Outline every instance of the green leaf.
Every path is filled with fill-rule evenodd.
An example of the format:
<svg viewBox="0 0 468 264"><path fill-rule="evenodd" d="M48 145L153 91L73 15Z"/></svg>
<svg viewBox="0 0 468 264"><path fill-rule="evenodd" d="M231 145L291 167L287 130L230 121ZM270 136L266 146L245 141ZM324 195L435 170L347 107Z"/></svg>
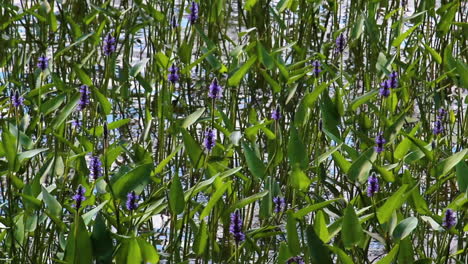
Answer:
<svg viewBox="0 0 468 264"><path fill-rule="evenodd" d="M212 209L216 204L230 185L232 183L228 182L223 184L218 188L211 197L208 203L200 215L200 219L204 219L205 217L209 215Z"/></svg>
<svg viewBox="0 0 468 264"><path fill-rule="evenodd" d="M138 243L141 254L142 255L143 263L148 264L155 264L159 262L159 256L154 246L147 242L145 239L138 237L136 239ZM135 263L137 262L133 262L131 263Z"/></svg>
<svg viewBox="0 0 468 264"><path fill-rule="evenodd" d="M393 212L397 209L403 204L405 200L402 198L406 197L404 196L405 192L408 187L408 185L404 184L389 198L385 201L385 202L381 207L377 209L377 216L379 223L383 224L387 222L390 218Z"/></svg>
<svg viewBox="0 0 468 264"><path fill-rule="evenodd" d="M341 198L336 198L338 199L334 199L322 202L316 204L310 205L306 207L301 209L294 213L294 217L297 218L301 219L302 218L308 214L312 212L323 208L334 202L341 200Z"/></svg>
<svg viewBox="0 0 468 264"><path fill-rule="evenodd" d="M435 50L433 49L428 45L424 44L424 45L426 49L431 55L435 61L439 64L442 64L442 58L440 54Z"/></svg>
<svg viewBox="0 0 468 264"><path fill-rule="evenodd" d="M78 79L80 80L82 84L84 84L88 86L92 86L93 84L91 79L85 71L80 68L82 67L77 64L74 64L73 66L73 70L77 75Z"/></svg>
<svg viewBox="0 0 468 264"><path fill-rule="evenodd" d="M399 244L396 244L388 254L383 258L376 263L379 264L389 264L393 263L394 260L399 250Z"/></svg>
<svg viewBox="0 0 468 264"><path fill-rule="evenodd" d="M454 19L458 9L458 1L454 1L446 4L446 5L440 8L444 8L448 9L441 17L440 21L437 25L437 31L441 31L443 35L447 34Z"/></svg>
<svg viewBox="0 0 468 264"><path fill-rule="evenodd" d="M363 237L363 233L361 225L352 205L348 204L347 208L345 209L344 216L342 224L342 238L344 246L349 249L356 245L361 241Z"/></svg>
<svg viewBox="0 0 468 264"><path fill-rule="evenodd" d="M450 171L453 168L461 161L466 157L464 156L468 153L468 149L464 149L464 150L454 154L446 159L438 163L436 167L435 168L435 174L434 174L436 178L440 178Z"/></svg>
<svg viewBox="0 0 468 264"><path fill-rule="evenodd" d="M98 263L105 263L107 264L112 263L112 256L114 248L111 233L107 227L104 221L104 217L100 214L98 214L95 219L93 227L93 231L91 237L92 243L93 253ZM103 204L106 202L102 203Z"/></svg>
<svg viewBox="0 0 468 264"><path fill-rule="evenodd" d="M100 212L100 211L109 201L110 200L106 200L91 210L86 213L82 215L83 220L86 226L87 225L88 225L91 220L93 219L96 214Z"/></svg>
<svg viewBox="0 0 468 264"><path fill-rule="evenodd" d="M401 240L405 238L417 227L418 223L418 219L415 217L410 217L401 221L396 227L393 232L393 238L396 240Z"/></svg>
<svg viewBox="0 0 468 264"><path fill-rule="evenodd" d="M15 136L10 132L6 126L4 126L2 130L2 144L5 157L7 158L9 170L14 171L15 170L14 166L17 154L17 146L16 144L17 140Z"/></svg>
<svg viewBox="0 0 468 264"><path fill-rule="evenodd" d="M401 46L400 45L403 41L405 39L416 29L422 24L420 23L417 24L406 31L398 36L398 37L393 40L392 45L392 46L397 47Z"/></svg>
<svg viewBox="0 0 468 264"><path fill-rule="evenodd" d="M329 253L328 247L326 247L324 243L316 234L312 226L310 225L306 228L306 232L307 242L310 254L311 260L311 264L331 264L333 263Z"/></svg>
<svg viewBox="0 0 468 264"><path fill-rule="evenodd" d="M188 116L187 117L183 122L181 126L182 128L186 129L189 127L199 119L203 114L205 110L205 107L203 107L196 110L196 111Z"/></svg>
<svg viewBox="0 0 468 264"><path fill-rule="evenodd" d="M158 164L154 171L155 174L161 173L166 165L174 158L181 149L184 146L181 144L177 146L174 151Z"/></svg>
<svg viewBox="0 0 468 264"><path fill-rule="evenodd" d="M325 217L323 210L319 210L316 214L314 221L314 229L316 233L322 241L324 241L328 240L329 236L329 234Z"/></svg>
<svg viewBox="0 0 468 264"><path fill-rule="evenodd" d="M116 264L125 264L140 263L144 263L142 253L137 239L135 238L131 238L129 239L125 239L122 243L116 254Z"/></svg>
<svg viewBox="0 0 468 264"><path fill-rule="evenodd" d="M169 193L169 203L171 210L175 216L176 215L181 214L184 210L185 205L184 194L182 186L178 173L175 173L172 180Z"/></svg>
<svg viewBox="0 0 468 264"><path fill-rule="evenodd" d="M228 79L228 85L231 86L238 86L244 76L248 71L252 65L256 62L257 58L257 55L253 55Z"/></svg>
<svg viewBox="0 0 468 264"><path fill-rule="evenodd" d="M380 90L377 89L370 91L365 94L358 97L351 102L350 106L352 111L356 111L357 108L361 105L365 103L374 97L379 91Z"/></svg>
<svg viewBox="0 0 468 264"><path fill-rule="evenodd" d="M64 260L69 264L93 264L92 245L91 240L85 225L82 218L77 214L75 216L75 220L70 229L68 237L66 246Z"/></svg>
<svg viewBox="0 0 468 264"><path fill-rule="evenodd" d="M48 150L48 148L39 148L41 149L36 149L23 152L19 153L18 155L18 159L20 162L25 159L31 158L43 152Z"/></svg>
<svg viewBox="0 0 468 264"><path fill-rule="evenodd" d="M144 164L136 167L120 177L114 180L111 180L112 188L116 196L122 199L125 199L127 194L132 191L138 188L143 189L141 188L145 186L149 183L150 177L151 172L153 168L153 164L152 163L148 164Z"/></svg>
<svg viewBox="0 0 468 264"><path fill-rule="evenodd" d="M73 47L77 45L78 45L83 42L90 37L96 33L92 32L80 37L79 38L76 42L75 42L70 45L67 46L61 50L55 53L54 57L54 61L63 54L69 50Z"/></svg>
<svg viewBox="0 0 468 264"><path fill-rule="evenodd" d="M208 243L208 236L209 236L207 224L202 220L199 227L198 232L195 238L194 245L193 243L193 248L196 254L199 256L203 255L204 252Z"/></svg>
<svg viewBox="0 0 468 264"><path fill-rule="evenodd" d="M203 151L200 146L194 139L186 130L182 130L183 140L185 148L185 151L188 152L189 157L192 164L195 168L199 168L203 165L204 161Z"/></svg>
<svg viewBox="0 0 468 264"><path fill-rule="evenodd" d="M305 146L302 142L299 137L298 132L295 126L291 126L290 131L290 133L288 145L288 155L289 161L291 166L298 166L302 169L306 169L308 165L307 155L307 151Z"/></svg>
<svg viewBox="0 0 468 264"><path fill-rule="evenodd" d="M110 114L112 109L112 106L108 99L98 90L94 88L93 87L93 92L96 96L99 103L101 107L102 111L101 113L103 117Z"/></svg>
<svg viewBox="0 0 468 264"><path fill-rule="evenodd" d="M260 41L258 41L256 42L258 57L259 60L267 69L272 70L275 64L273 59L266 49L265 48Z"/></svg>
<svg viewBox="0 0 468 264"><path fill-rule="evenodd" d="M328 247L333 253L337 254L337 255L340 260L342 264L354 264L354 263L351 257L347 255L347 253L341 249L337 247L332 246L328 246Z"/></svg>
<svg viewBox="0 0 468 264"><path fill-rule="evenodd" d="M263 179L265 174L266 169L264 164L250 147L248 143L244 142L242 142L242 146L246 160L247 166L252 174L256 179Z"/></svg>
<svg viewBox="0 0 468 264"><path fill-rule="evenodd" d="M351 32L351 39L355 40L359 38L361 35L364 29L364 21L365 19L363 13L361 13L358 18L357 23L355 23L353 28Z"/></svg>
<svg viewBox="0 0 468 264"><path fill-rule="evenodd" d="M377 153L375 151L373 147L371 147L359 156L359 158L354 161L348 171L348 177L349 177L351 181L358 181L362 183L366 181L369 175L369 173L372 167L372 162L374 162L375 161L377 157Z"/></svg>
<svg viewBox="0 0 468 264"><path fill-rule="evenodd" d="M302 191L306 191L310 185L312 181L311 180L300 168L297 167L293 169L290 174L290 182L293 187L297 189Z"/></svg>
<svg viewBox="0 0 468 264"><path fill-rule="evenodd" d="M468 187L468 166L465 161L461 161L457 164L456 169L456 173L459 191L463 193L466 192L466 191Z"/></svg>
<svg viewBox="0 0 468 264"><path fill-rule="evenodd" d="M244 7L245 10L249 12L250 12L257 2L259 0L246 0Z"/></svg>
<svg viewBox="0 0 468 264"><path fill-rule="evenodd" d="M229 208L228 213L234 212L237 209L242 208L248 204L252 203L266 196L269 192L267 189L266 191L260 192L245 198L237 202Z"/></svg>
<svg viewBox="0 0 468 264"><path fill-rule="evenodd" d="M41 185L43 199L45 203L46 204L50 214L58 218L59 217L61 216L62 211L62 207L60 203L42 186Z"/></svg>
<svg viewBox="0 0 468 264"><path fill-rule="evenodd" d="M53 120L52 125L53 128L56 129L63 124L63 123L70 115L74 110L79 101L80 97L80 95L76 93L60 112L58 116Z"/></svg>
<svg viewBox="0 0 468 264"><path fill-rule="evenodd" d="M134 64L131 68L129 72L130 76L135 77L141 72L146 64L149 60L149 58L146 58Z"/></svg>
<svg viewBox="0 0 468 264"><path fill-rule="evenodd" d="M294 218L292 213L288 211L287 218L286 228L287 232L287 238L289 249L290 252L294 255L299 255L301 251L301 245L299 240L298 231L297 233L298 228L296 227L297 223L296 219Z"/></svg>

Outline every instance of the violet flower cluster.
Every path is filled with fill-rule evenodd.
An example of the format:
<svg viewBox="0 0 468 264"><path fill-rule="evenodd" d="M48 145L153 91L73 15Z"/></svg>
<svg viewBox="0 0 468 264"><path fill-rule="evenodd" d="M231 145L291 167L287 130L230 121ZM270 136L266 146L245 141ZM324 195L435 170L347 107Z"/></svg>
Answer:
<svg viewBox="0 0 468 264"><path fill-rule="evenodd" d="M388 78L381 83L380 86L380 95L383 97L388 97L390 94L390 89L394 89L398 87L398 74L396 71L392 71L388 76Z"/></svg>
<svg viewBox="0 0 468 264"><path fill-rule="evenodd" d="M136 191L133 191L129 193L128 192L127 197L126 206L127 210L132 211L137 209L138 208L138 204L139 196L134 192Z"/></svg>
<svg viewBox="0 0 468 264"><path fill-rule="evenodd" d="M199 15L199 7L197 2L193 1L192 2L190 7L190 11L189 20L191 24L195 24L198 19Z"/></svg>
<svg viewBox="0 0 468 264"><path fill-rule="evenodd" d="M92 156L90 160L90 163L89 168L91 177L95 180L102 176L102 163L98 156Z"/></svg>
<svg viewBox="0 0 468 264"><path fill-rule="evenodd" d="M272 120L278 121L281 117L280 109L278 105L272 112L271 115L271 119L274 119Z"/></svg>
<svg viewBox="0 0 468 264"><path fill-rule="evenodd" d="M110 33L105 37L104 42L103 51L105 56L108 56L115 52L116 48L116 40Z"/></svg>
<svg viewBox="0 0 468 264"><path fill-rule="evenodd" d="M447 209L443 218L443 221L442 226L446 228L446 229L450 229L452 227L456 225L456 218L455 213L453 210L449 209Z"/></svg>
<svg viewBox="0 0 468 264"><path fill-rule="evenodd" d="M207 151L211 151L215 145L216 143L216 137L215 133L216 131L212 129L207 129L205 132L205 136L203 145Z"/></svg>
<svg viewBox="0 0 468 264"><path fill-rule="evenodd" d="M86 190L83 186L79 185L77 189L76 193L72 198L75 202L75 207L77 210L80 209L82 202L86 200L85 195Z"/></svg>
<svg viewBox="0 0 468 264"><path fill-rule="evenodd" d="M169 81L173 84L177 83L179 80L180 79L179 74L179 68L173 64L169 69L168 80Z"/></svg>
<svg viewBox="0 0 468 264"><path fill-rule="evenodd" d="M231 216L230 233L232 234L236 243L237 244L245 240L245 235L242 230L243 226L242 220L240 214L240 213L238 210L231 214Z"/></svg>
<svg viewBox="0 0 468 264"><path fill-rule="evenodd" d="M434 124L433 133L435 135L442 134L444 131L443 121L447 113L445 109L444 108L440 108L437 115L437 118Z"/></svg>
<svg viewBox="0 0 468 264"><path fill-rule="evenodd" d="M47 69L49 64L49 58L48 58L45 56L41 56L38 58L37 67L42 71L43 71Z"/></svg>
<svg viewBox="0 0 468 264"><path fill-rule="evenodd" d="M273 199L274 207L274 211L275 213L279 213L285 211L286 207L286 201L284 197L274 197Z"/></svg>
<svg viewBox="0 0 468 264"><path fill-rule="evenodd" d="M377 153L380 153L384 151L384 145L386 142L385 138L384 138L382 133L379 133L375 139L376 146L374 148Z"/></svg>
<svg viewBox="0 0 468 264"><path fill-rule="evenodd" d="M296 257L292 257L288 259L286 263L289 264L305 264L305 263L304 259L300 256L294 256Z"/></svg>
<svg viewBox="0 0 468 264"><path fill-rule="evenodd" d="M91 92L88 86L86 85L82 85L79 90L80 92L80 97L78 105L78 110L83 110L89 105L90 101L90 96Z"/></svg>
<svg viewBox="0 0 468 264"><path fill-rule="evenodd" d="M374 196L374 194L378 192L379 188L378 178L377 178L375 174L372 174L368 179L368 184L367 195L370 197Z"/></svg>
<svg viewBox="0 0 468 264"><path fill-rule="evenodd" d="M320 67L321 67L321 65L319 61L317 60L315 60L312 64L313 68L313 72L316 77L318 77L321 71L322 71Z"/></svg>
<svg viewBox="0 0 468 264"><path fill-rule="evenodd" d="M344 35L342 33L337 37L336 42L336 50L340 53L342 53L343 52L346 45L346 41Z"/></svg>
<svg viewBox="0 0 468 264"><path fill-rule="evenodd" d="M24 106L24 99L20 94L18 90L16 90L12 95L10 99L12 104L15 108L19 108L20 106Z"/></svg>
<svg viewBox="0 0 468 264"><path fill-rule="evenodd" d="M218 84L218 82L217 78L214 78L212 82L209 87L209 90L208 97L213 99L218 99L222 98L222 94L223 90L222 86Z"/></svg>

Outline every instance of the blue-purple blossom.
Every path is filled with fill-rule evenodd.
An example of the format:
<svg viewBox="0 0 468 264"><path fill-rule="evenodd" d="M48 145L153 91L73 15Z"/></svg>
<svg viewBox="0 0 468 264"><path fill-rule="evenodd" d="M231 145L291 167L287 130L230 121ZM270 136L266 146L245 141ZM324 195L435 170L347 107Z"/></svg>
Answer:
<svg viewBox="0 0 468 264"><path fill-rule="evenodd" d="M204 146L206 150L211 151L214 146L215 146L216 142L216 138L215 131L211 129L208 129L205 131Z"/></svg>
<svg viewBox="0 0 468 264"><path fill-rule="evenodd" d="M342 33L337 37L336 42L336 50L341 53L343 52L346 44L345 42L345 38L343 34Z"/></svg>
<svg viewBox="0 0 468 264"><path fill-rule="evenodd" d="M456 218L455 213L453 210L449 209L447 209L443 218L442 226L448 229L456 225Z"/></svg>
<svg viewBox="0 0 468 264"><path fill-rule="evenodd" d="M86 190L83 186L79 185L77 189L76 193L72 198L75 202L75 208L78 209L80 208L83 201L85 201L85 194Z"/></svg>
<svg viewBox="0 0 468 264"><path fill-rule="evenodd" d="M273 198L274 208L274 212L277 213L284 211L286 208L286 201L284 197L275 197Z"/></svg>
<svg viewBox="0 0 468 264"><path fill-rule="evenodd" d="M442 121L439 119L434 122L433 134L436 135L440 134L444 132L444 129Z"/></svg>
<svg viewBox="0 0 468 264"><path fill-rule="evenodd" d="M288 259L286 263L289 264L305 264L305 263L304 259L300 256L294 256L296 257L292 257Z"/></svg>
<svg viewBox="0 0 468 264"><path fill-rule="evenodd" d="M11 102L14 107L17 108L24 105L24 99L20 94L18 90L17 89L11 97Z"/></svg>
<svg viewBox="0 0 468 264"><path fill-rule="evenodd" d="M172 83L174 84L179 81L179 73L178 75L179 68L177 67L173 64L169 69L168 80Z"/></svg>
<svg viewBox="0 0 468 264"><path fill-rule="evenodd" d="M136 195L135 191L133 191L129 193L128 192L127 197L126 206L127 210L132 211L136 209L137 209L138 205L139 196L137 195Z"/></svg>
<svg viewBox="0 0 468 264"><path fill-rule="evenodd" d="M209 87L209 91L208 96L209 97L213 99L220 99L222 96L223 87L219 85L218 82L217 78L214 78Z"/></svg>
<svg viewBox="0 0 468 264"><path fill-rule="evenodd" d="M391 71L393 72L389 74L388 86L389 85L392 89L393 87L393 89L398 87L398 73L395 71Z"/></svg>
<svg viewBox="0 0 468 264"><path fill-rule="evenodd" d="M320 69L321 65L319 61L317 60L315 60L312 64L312 65L314 68L313 67L313 72L316 77L318 77L320 73L322 70Z"/></svg>
<svg viewBox="0 0 468 264"><path fill-rule="evenodd" d="M242 220L240 214L240 213L238 210L231 214L230 232L233 236L236 243L237 243L241 242L245 240L245 235L242 230L243 226Z"/></svg>
<svg viewBox="0 0 468 264"><path fill-rule="evenodd" d="M390 94L390 85L388 80L384 80L380 85L381 85L380 88L380 96L384 97L388 97Z"/></svg>
<svg viewBox="0 0 468 264"><path fill-rule="evenodd" d="M80 120L76 119L73 119L71 123L74 128L76 129L81 127L82 123Z"/></svg>
<svg viewBox="0 0 468 264"><path fill-rule="evenodd" d="M84 85L80 86L80 97L78 105L78 110L83 110L89 105L90 101L90 96L91 92L88 86L87 85Z"/></svg>
<svg viewBox="0 0 468 264"><path fill-rule="evenodd" d="M442 120L444 119L447 114L447 112L444 108L440 108L438 111L437 119Z"/></svg>
<svg viewBox="0 0 468 264"><path fill-rule="evenodd" d="M271 118L276 121L278 121L281 117L280 109L278 105L272 112L271 114Z"/></svg>
<svg viewBox="0 0 468 264"><path fill-rule="evenodd" d="M115 52L116 48L116 40L110 33L105 37L104 42L104 44L103 49L104 55L108 56Z"/></svg>
<svg viewBox="0 0 468 264"><path fill-rule="evenodd" d="M372 174L368 179L368 184L367 195L370 197L374 196L374 194L378 192L379 188L378 178L377 178L375 174Z"/></svg>
<svg viewBox="0 0 468 264"><path fill-rule="evenodd" d="M384 138L382 133L379 133L375 139L376 146L374 148L377 153L380 153L384 151L384 145L386 142L385 138Z"/></svg>
<svg viewBox="0 0 468 264"><path fill-rule="evenodd" d="M38 58L37 67L42 71L43 71L47 69L49 64L49 58L48 58L45 56L41 56Z"/></svg>
<svg viewBox="0 0 468 264"><path fill-rule="evenodd" d="M170 23L172 28L177 28L179 25L177 21L177 19L175 15L174 14L171 18L171 23Z"/></svg>
<svg viewBox="0 0 468 264"><path fill-rule="evenodd" d="M192 24L196 23L197 19L198 21L199 13L199 7L197 2L193 1L192 2L190 7L190 11L189 20L191 23Z"/></svg>
<svg viewBox="0 0 468 264"><path fill-rule="evenodd" d="M91 177L95 180L102 176L102 171L103 171L102 167L102 163L98 156L92 156L90 160L89 168Z"/></svg>

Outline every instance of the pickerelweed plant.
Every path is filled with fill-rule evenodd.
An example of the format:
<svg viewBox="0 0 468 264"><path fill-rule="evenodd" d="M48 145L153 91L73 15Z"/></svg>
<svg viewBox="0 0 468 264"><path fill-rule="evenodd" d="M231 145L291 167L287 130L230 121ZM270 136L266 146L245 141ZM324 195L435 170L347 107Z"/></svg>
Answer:
<svg viewBox="0 0 468 264"><path fill-rule="evenodd" d="M468 201L468 2L459 0L423 1L215 0L115 0L105 1L1 0L0 11L0 263L52 264L131 263L305 263L320 264L343 263L468 263Z"/></svg>

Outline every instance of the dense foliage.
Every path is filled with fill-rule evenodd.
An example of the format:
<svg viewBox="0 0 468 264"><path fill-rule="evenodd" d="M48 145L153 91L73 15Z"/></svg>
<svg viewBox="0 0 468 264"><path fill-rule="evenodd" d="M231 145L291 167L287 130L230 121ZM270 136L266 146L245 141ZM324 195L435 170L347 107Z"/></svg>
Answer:
<svg viewBox="0 0 468 264"><path fill-rule="evenodd" d="M359 0L133 0L1 0L0 5L0 198L0 263L306 263L320 264L337 263L467 263L468 259L468 63L468 2L459 0L411 0L407 1Z"/></svg>

